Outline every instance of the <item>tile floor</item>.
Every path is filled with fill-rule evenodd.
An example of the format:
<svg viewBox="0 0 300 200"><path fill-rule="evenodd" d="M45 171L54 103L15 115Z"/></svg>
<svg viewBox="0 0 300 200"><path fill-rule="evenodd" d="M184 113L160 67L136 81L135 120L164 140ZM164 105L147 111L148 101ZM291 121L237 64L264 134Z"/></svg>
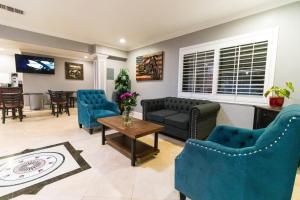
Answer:
<svg viewBox="0 0 300 200"><path fill-rule="evenodd" d="M102 146L100 132L90 136L87 131L78 128L77 121L76 110L72 110L70 118L65 115L55 118L46 111L25 112L27 116L22 123L15 120L8 119L5 125L0 124L0 156L16 153L29 148L36 148L68 141L77 149L83 150L82 156L93 168L46 186L36 195L23 195L14 199L19 200L118 200L179 200L178 195L174 188L174 160L176 156L182 149L183 143L171 139L166 137L160 137L159 143L159 147L161 151L156 158L134 168L130 166L130 160L125 157L108 145ZM296 181L293 197L293 200L300 200L300 172L298 172L298 177ZM152 144L153 138L150 136L144 138L144 141Z"/></svg>

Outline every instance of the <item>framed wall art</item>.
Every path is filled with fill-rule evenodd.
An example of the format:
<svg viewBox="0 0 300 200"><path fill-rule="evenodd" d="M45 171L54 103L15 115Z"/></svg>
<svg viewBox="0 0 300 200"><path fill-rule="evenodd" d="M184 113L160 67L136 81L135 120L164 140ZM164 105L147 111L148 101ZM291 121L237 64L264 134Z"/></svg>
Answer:
<svg viewBox="0 0 300 200"><path fill-rule="evenodd" d="M156 52L158 53L150 54L151 55L138 56L136 59L136 79L137 81L156 80L163 80L163 52Z"/></svg>
<svg viewBox="0 0 300 200"><path fill-rule="evenodd" d="M66 79L77 80L83 80L84 78L83 64L73 63L69 62L65 62L65 75Z"/></svg>

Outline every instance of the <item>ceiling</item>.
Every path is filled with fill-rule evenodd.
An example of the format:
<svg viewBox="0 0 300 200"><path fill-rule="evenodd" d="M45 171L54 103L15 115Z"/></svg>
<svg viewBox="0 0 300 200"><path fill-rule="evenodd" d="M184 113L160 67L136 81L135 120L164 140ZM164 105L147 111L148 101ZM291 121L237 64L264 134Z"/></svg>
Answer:
<svg viewBox="0 0 300 200"><path fill-rule="evenodd" d="M102 0L21 0L0 0L0 3L20 9L25 10L25 15L19 15L4 10L0 10L0 24L27 30L82 42L109 46L124 50L131 50L157 42L175 37L246 16L265 10L277 7L297 0L189 0ZM124 44L119 43L120 38L124 38L128 41Z"/></svg>
<svg viewBox="0 0 300 200"><path fill-rule="evenodd" d="M40 55L44 55L57 57L61 57L85 61L91 61L94 59L93 55L89 55L88 53L85 53L67 50L48 47L19 42L9 40L1 39L0 40L1 47L0 55L12 55L20 53L32 53Z"/></svg>

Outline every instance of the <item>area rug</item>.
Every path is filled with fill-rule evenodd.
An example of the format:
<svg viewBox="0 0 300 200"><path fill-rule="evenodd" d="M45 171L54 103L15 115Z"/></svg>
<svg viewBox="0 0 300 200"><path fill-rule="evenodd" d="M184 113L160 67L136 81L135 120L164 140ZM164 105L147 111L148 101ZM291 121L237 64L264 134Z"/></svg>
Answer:
<svg viewBox="0 0 300 200"><path fill-rule="evenodd" d="M29 149L19 153L2 157L0 157L0 199L10 199L23 194L35 194L39 191L46 185L65 178L81 172L90 168L89 164L80 156L81 151L76 150L69 142L62 143L53 145L36 149Z"/></svg>

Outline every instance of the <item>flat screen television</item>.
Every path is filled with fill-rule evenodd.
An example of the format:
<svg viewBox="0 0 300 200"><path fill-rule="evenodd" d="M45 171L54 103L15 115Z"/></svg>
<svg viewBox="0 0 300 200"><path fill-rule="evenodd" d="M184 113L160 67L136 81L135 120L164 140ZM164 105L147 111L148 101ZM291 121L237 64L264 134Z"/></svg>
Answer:
<svg viewBox="0 0 300 200"><path fill-rule="evenodd" d="M26 73L48 74L55 74L55 69L54 58L43 57L35 56L23 55L19 54L15 54L16 70L17 72Z"/></svg>

